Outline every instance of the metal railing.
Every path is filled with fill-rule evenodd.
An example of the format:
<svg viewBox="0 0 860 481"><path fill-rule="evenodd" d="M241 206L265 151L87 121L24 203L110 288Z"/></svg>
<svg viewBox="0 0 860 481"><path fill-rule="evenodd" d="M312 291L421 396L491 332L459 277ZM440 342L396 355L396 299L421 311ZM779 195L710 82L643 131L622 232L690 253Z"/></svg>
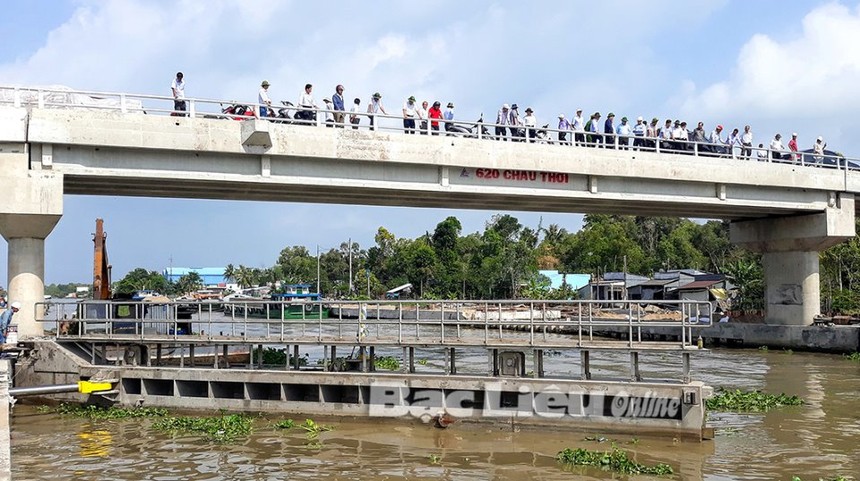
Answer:
<svg viewBox="0 0 860 481"><path fill-rule="evenodd" d="M401 132L491 140L504 140L561 146L599 148L685 155L697 157L717 157L774 163L783 163L843 170L860 170L860 158L849 158L841 155L817 154L810 150L797 152L731 144L668 139L611 133L562 130L545 126L525 127L520 119L518 125L487 123L482 120L474 121L415 118L416 125L414 129L403 126L404 116L366 112L366 106L359 112L343 111L295 105L289 102L282 102L280 106L274 104L268 109L273 114L262 118L277 123L359 129L386 132ZM260 104L248 102L199 98L184 98L186 111L178 111L173 108L174 98L169 96L61 89L0 86L0 105L11 105L15 107L32 106L39 108L78 108L199 118L221 118L238 120L259 119ZM334 122L338 116L343 116L343 122ZM296 113L302 113L302 118L297 118ZM358 122L350 122L353 116Z"/></svg>
<svg viewBox="0 0 860 481"><path fill-rule="evenodd" d="M37 319L59 339L105 340L115 342L200 342L237 344L291 342L312 344L343 343L374 345L499 345L538 347L545 345L573 347L581 346L634 348L662 345L643 336L644 328L667 328L668 335L678 337L669 346L682 349L696 346L693 329L712 326L714 314L711 303L700 301L659 301L588 300L574 301L517 300L469 301L313 301L299 302L260 300L223 302L220 309L210 302L81 301L73 304L49 301L37 303L36 312L48 312ZM612 343L597 338L608 333L621 334L626 340Z"/></svg>

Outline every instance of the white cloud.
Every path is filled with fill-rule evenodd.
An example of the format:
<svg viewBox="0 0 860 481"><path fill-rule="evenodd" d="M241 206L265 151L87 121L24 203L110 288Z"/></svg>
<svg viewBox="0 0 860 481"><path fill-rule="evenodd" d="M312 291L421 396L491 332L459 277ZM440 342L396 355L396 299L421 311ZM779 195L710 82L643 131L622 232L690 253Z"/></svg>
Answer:
<svg viewBox="0 0 860 481"><path fill-rule="evenodd" d="M812 10L802 19L802 30L799 37L781 41L762 34L753 35L741 49L729 77L698 90L694 89L686 98L679 99L684 114L726 115L744 112L761 118L798 117L827 117L855 111L860 105L860 98L857 94L857 86L860 82L860 58L855 47L860 43L860 7L850 8L838 3L831 3Z"/></svg>

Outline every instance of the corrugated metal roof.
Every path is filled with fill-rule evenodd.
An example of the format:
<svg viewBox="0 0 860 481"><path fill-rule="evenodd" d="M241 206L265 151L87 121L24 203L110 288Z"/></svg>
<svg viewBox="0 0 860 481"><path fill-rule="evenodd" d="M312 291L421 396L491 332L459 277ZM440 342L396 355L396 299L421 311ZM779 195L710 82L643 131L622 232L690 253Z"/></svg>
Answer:
<svg viewBox="0 0 860 481"><path fill-rule="evenodd" d="M695 281L684 285L677 288L677 290L685 290L706 289L712 286L721 282L723 282L719 280L706 280L702 281Z"/></svg>
<svg viewBox="0 0 860 481"><path fill-rule="evenodd" d="M647 286L645 287L654 286L664 286L671 283L675 281L674 279L652 279L637 285L638 286Z"/></svg>

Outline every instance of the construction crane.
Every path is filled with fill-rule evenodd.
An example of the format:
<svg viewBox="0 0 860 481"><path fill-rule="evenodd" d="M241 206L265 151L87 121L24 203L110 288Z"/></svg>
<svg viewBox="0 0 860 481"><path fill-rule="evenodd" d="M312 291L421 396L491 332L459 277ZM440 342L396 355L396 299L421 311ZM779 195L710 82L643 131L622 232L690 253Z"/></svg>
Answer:
<svg viewBox="0 0 860 481"><path fill-rule="evenodd" d="M98 300L107 300L111 298L111 266L108 261L108 257L106 245L106 235L103 229L103 219L97 217L96 222L96 231L93 235L94 248L93 283L93 299Z"/></svg>

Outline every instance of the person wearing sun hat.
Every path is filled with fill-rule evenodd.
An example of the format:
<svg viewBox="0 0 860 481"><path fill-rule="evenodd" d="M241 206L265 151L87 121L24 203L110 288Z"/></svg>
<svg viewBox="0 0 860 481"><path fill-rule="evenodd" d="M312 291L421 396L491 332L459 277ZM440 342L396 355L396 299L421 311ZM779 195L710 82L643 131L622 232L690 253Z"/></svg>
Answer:
<svg viewBox="0 0 860 481"><path fill-rule="evenodd" d="M10 324L15 313L17 313L21 308L21 304L18 300L10 303L8 309L1 313L0 314L0 346L5 345L7 331Z"/></svg>
<svg viewBox="0 0 860 481"><path fill-rule="evenodd" d="M451 131L453 127L454 113L454 106L453 102L449 102L443 116L446 121L445 124L445 131Z"/></svg>
<svg viewBox="0 0 860 481"><path fill-rule="evenodd" d="M632 127L632 132L634 136L633 146L637 151L644 146L644 139L647 127L642 116L638 116L636 121L636 125Z"/></svg>
<svg viewBox="0 0 860 481"><path fill-rule="evenodd" d="M415 120L419 115L415 96L410 96L404 104L402 111L404 119L403 121L404 129L407 134L415 134Z"/></svg>
<svg viewBox="0 0 860 481"><path fill-rule="evenodd" d="M618 142L619 148L626 150L629 148L629 139L632 133L631 127L628 122L628 118L626 116L621 118L621 122L616 128L615 132L618 137Z"/></svg>
<svg viewBox="0 0 860 481"><path fill-rule="evenodd" d="M511 113L510 106L505 102L497 114L495 131L496 139L507 141L506 132L506 126L510 125L511 117ZM511 134L514 135L514 129L511 127Z"/></svg>
<svg viewBox="0 0 860 481"><path fill-rule="evenodd" d="M271 100L268 94L268 89L270 85L267 80L263 80L258 95L259 113L259 117L263 118L268 117L271 109Z"/></svg>
<svg viewBox="0 0 860 481"><path fill-rule="evenodd" d="M725 153L724 145L725 143L721 136L723 128L722 124L718 124L712 132L709 141L711 145L711 148L715 153L720 154Z"/></svg>
<svg viewBox="0 0 860 481"><path fill-rule="evenodd" d="M579 145L585 142L584 129L585 123L584 119L582 115L583 109L579 107L576 111L576 113L571 122L571 128L574 132L574 140L578 146Z"/></svg>
<svg viewBox="0 0 860 481"><path fill-rule="evenodd" d="M526 129L526 134L529 142L533 142L536 135L536 129L537 121L534 115L531 107L527 107L525 111L526 114L523 119L523 124Z"/></svg>
<svg viewBox="0 0 860 481"><path fill-rule="evenodd" d="M558 126L558 139L560 143L564 145L568 143L567 138L568 132L571 128L570 122L566 119L564 114L560 113L558 116L559 121Z"/></svg>
<svg viewBox="0 0 860 481"><path fill-rule="evenodd" d="M800 160L799 155L795 153L798 152L798 145L797 141L798 133L792 133L792 137L788 144L788 148L792 153L790 158L796 162Z"/></svg>
<svg viewBox="0 0 860 481"><path fill-rule="evenodd" d="M604 142L606 148L614 148L615 142L615 137L614 139L615 131L614 121L615 113L610 112L607 117L604 123L604 128L603 132L609 135L606 135Z"/></svg>
<svg viewBox="0 0 860 481"><path fill-rule="evenodd" d="M372 96L367 109L367 114L376 114L380 112L385 115L387 114L381 101L382 96L379 92L375 92ZM375 115L369 115L371 129L374 129L375 121Z"/></svg>

